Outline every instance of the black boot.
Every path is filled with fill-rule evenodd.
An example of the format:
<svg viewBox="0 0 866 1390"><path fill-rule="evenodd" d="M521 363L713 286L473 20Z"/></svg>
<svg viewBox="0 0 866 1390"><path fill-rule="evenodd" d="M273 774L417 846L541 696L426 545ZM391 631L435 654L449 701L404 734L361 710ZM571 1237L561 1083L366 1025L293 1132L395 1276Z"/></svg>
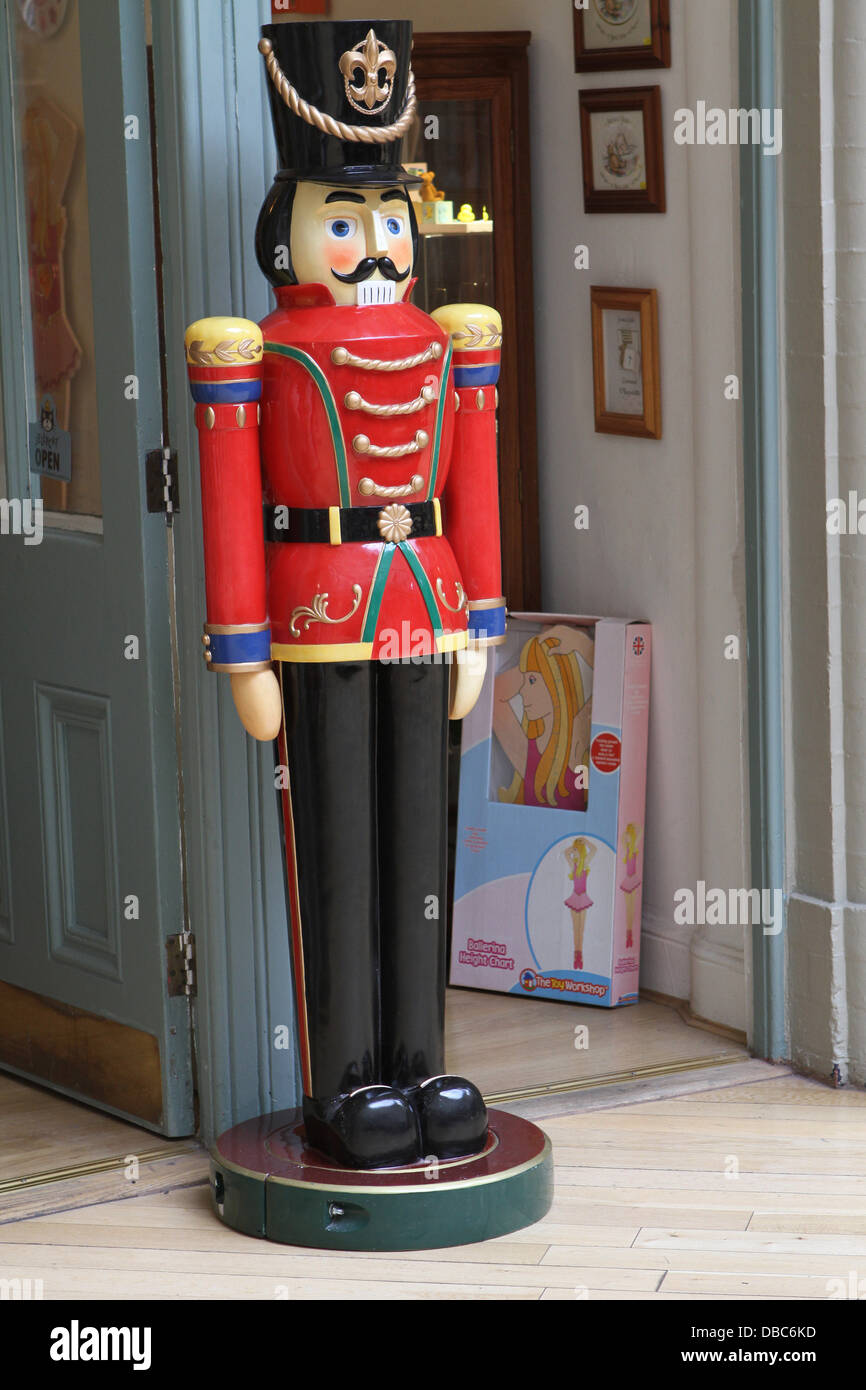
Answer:
<svg viewBox="0 0 866 1390"><path fill-rule="evenodd" d="M403 1166L415 1162L419 1156L419 1136L418 1119L412 1105L398 1089L383 1085L371 1085L359 1088L348 1094L320 1100L303 1096L303 1112L306 1137L309 1144L342 1165L362 1169Z"/></svg>
<svg viewBox="0 0 866 1390"><path fill-rule="evenodd" d="M417 1114L420 1128L422 1157L434 1156L444 1160L474 1155L483 1149L487 1138L487 1110L480 1092L469 1080L453 1075L445 1075L431 1078L403 1092Z"/></svg>

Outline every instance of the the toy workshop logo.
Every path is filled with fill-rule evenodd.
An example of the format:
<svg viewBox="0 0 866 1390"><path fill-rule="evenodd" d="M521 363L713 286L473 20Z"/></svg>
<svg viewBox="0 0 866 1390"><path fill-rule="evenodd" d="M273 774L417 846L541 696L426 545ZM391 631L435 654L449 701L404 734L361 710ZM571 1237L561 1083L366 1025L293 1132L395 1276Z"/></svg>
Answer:
<svg viewBox="0 0 866 1390"><path fill-rule="evenodd" d="M521 972L520 983L525 992L531 993L538 989L543 989L552 992L585 995L601 998L608 994L608 985L601 982L577 979L565 976L539 974L527 967Z"/></svg>
<svg viewBox="0 0 866 1390"><path fill-rule="evenodd" d="M646 646L645 639L639 635L634 637L632 645L633 652L635 656L639 657L643 655Z"/></svg>

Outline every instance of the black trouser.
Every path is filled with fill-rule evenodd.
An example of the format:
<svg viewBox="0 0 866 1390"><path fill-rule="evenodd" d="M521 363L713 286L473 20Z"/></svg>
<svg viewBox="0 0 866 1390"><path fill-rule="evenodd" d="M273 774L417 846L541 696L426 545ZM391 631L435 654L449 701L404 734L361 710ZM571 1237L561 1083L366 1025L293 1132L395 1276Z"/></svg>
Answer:
<svg viewBox="0 0 866 1390"><path fill-rule="evenodd" d="M355 663L283 663L282 674L299 911L291 929L300 932L311 1070L309 1095L327 1098L376 1081L405 1087L444 1070L448 696L450 667L447 663L387 664L371 661Z"/></svg>

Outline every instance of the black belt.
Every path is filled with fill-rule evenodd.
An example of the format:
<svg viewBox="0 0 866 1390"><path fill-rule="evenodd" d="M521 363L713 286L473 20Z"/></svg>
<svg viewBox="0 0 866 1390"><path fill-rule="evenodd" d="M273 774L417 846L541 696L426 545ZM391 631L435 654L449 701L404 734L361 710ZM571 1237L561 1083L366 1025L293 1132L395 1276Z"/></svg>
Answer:
<svg viewBox="0 0 866 1390"><path fill-rule="evenodd" d="M339 515L339 538L342 543L377 541L382 543L386 538L379 524L380 518L392 508L397 508L411 519L411 529L406 534L406 539L437 535L436 508L432 500L408 505L398 501L380 506L366 506L346 508L288 508L281 506L265 505L265 539L271 542L301 542L334 543L331 512Z"/></svg>

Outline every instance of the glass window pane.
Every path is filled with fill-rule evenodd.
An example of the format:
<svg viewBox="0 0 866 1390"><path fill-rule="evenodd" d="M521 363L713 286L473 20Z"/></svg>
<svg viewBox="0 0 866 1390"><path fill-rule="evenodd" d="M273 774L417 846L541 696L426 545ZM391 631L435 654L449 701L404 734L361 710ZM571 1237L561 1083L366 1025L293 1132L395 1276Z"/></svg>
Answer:
<svg viewBox="0 0 866 1390"><path fill-rule="evenodd" d="M492 201L492 147L489 103L483 100L459 100L421 101L419 113L404 147L404 163L421 171L426 183L414 195L420 235L415 303L429 313L443 304L457 302L494 303L494 248L495 222ZM425 139L425 131L435 132L436 139Z"/></svg>
<svg viewBox="0 0 866 1390"><path fill-rule="evenodd" d="M27 407L31 444L30 463L51 471L31 474L32 495L42 494L46 510L100 517L101 501L87 176L78 13L78 0L14 0L10 7L16 153L22 173L18 210L21 244L29 279L30 380L28 384ZM61 480L68 467L69 481Z"/></svg>

